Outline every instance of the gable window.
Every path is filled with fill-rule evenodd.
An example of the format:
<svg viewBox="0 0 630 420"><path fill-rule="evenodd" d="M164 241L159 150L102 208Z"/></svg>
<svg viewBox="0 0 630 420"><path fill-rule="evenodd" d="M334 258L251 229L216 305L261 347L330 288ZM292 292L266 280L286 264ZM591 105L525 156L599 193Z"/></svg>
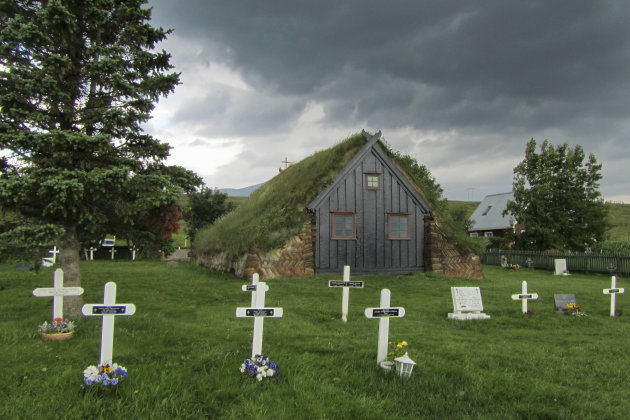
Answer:
<svg viewBox="0 0 630 420"><path fill-rule="evenodd" d="M388 239L393 240L410 240L409 218L409 214L388 214Z"/></svg>
<svg viewBox="0 0 630 420"><path fill-rule="evenodd" d="M356 213L344 212L336 212L332 214L332 239L337 240L352 240L356 239Z"/></svg>
<svg viewBox="0 0 630 420"><path fill-rule="evenodd" d="M377 173L366 173L365 176L365 184L367 189L380 189L381 187L381 174Z"/></svg>

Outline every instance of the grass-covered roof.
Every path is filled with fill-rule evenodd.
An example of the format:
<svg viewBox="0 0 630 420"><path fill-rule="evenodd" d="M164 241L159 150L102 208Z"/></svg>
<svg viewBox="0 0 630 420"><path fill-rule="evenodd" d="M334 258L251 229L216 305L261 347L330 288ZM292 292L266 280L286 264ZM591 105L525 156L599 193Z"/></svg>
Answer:
<svg viewBox="0 0 630 420"><path fill-rule="evenodd" d="M199 253L227 252L231 257L238 257L252 250L267 251L283 247L291 237L300 234L308 218L306 207L331 184L337 175L366 143L364 135L359 133L351 136L331 148L318 152L303 160L290 166L258 189L232 212L224 216L213 225L198 233L194 246ZM450 220L447 215L446 200L442 198L442 189L424 165L419 165L414 158L391 151L387 144L379 143L392 159L418 188L422 195L441 216L441 220ZM466 232L449 232L451 226L445 226L447 235L457 237L458 242L467 240Z"/></svg>
<svg viewBox="0 0 630 420"><path fill-rule="evenodd" d="M224 216L213 225L200 232L194 245L199 253L225 251L234 257L242 255L252 249L264 251L280 248L292 237L300 233L307 219L306 206L319 195L366 142L362 134L356 134L330 148L316 153L284 170L253 193L248 200L239 205L234 211Z"/></svg>

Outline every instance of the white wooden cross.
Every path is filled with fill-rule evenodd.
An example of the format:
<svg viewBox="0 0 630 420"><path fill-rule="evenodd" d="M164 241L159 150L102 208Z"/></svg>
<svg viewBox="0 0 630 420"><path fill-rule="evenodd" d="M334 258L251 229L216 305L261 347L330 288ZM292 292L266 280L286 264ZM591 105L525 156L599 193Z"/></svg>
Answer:
<svg viewBox="0 0 630 420"><path fill-rule="evenodd" d="M134 314L136 309L134 304L124 304L116 303L116 284L112 282L105 283L104 292L103 304L85 304L82 308L82 314L86 316L102 316L102 325L101 348L100 364L103 365L107 364L111 365L113 357L113 346L114 324L115 316L122 315L129 316Z"/></svg>
<svg viewBox="0 0 630 420"><path fill-rule="evenodd" d="M46 267L50 267L56 263L56 255L61 252L54 246L52 250L49 251L50 254L52 254L52 257L47 257L42 259L42 265Z"/></svg>
<svg viewBox="0 0 630 420"><path fill-rule="evenodd" d="M611 289L603 289L603 294L610 294L611 298L610 316L613 317L616 315L616 294L625 294L625 289L621 288L617 288L617 280L616 276L611 276Z"/></svg>
<svg viewBox="0 0 630 420"><path fill-rule="evenodd" d="M134 246L130 248L132 259L132 261L135 261L136 257L136 251L135 244Z"/></svg>
<svg viewBox="0 0 630 420"><path fill-rule="evenodd" d="M522 293L518 294L512 295L512 300L522 300L522 313L524 314L528 313L528 299L534 299L532 300L538 299L538 294L532 293L528 293L527 286L527 282L523 280L522 285Z"/></svg>
<svg viewBox="0 0 630 420"><path fill-rule="evenodd" d="M265 282L258 282L255 286L255 290L252 295L255 299L254 305L250 308L246 308L236 307L236 318L254 317L254 321L252 347L252 357L262 354L262 345L264 318L268 317L277 318L281 318L283 315L283 308L265 308L265 294L269 289ZM254 286L246 285L242 287L244 289Z"/></svg>
<svg viewBox="0 0 630 420"><path fill-rule="evenodd" d="M60 269L55 269L54 276L53 288L36 288L32 292L35 297L53 297L53 320L57 318L63 318L63 296L76 296L81 295L84 291L84 289L80 287L63 287L63 271Z"/></svg>
<svg viewBox="0 0 630 420"><path fill-rule="evenodd" d="M349 301L349 288L363 288L363 281L350 281L350 266L346 265L344 268L343 281L333 280L329 281L329 287L343 287L342 300L342 318L343 322L347 322Z"/></svg>
<svg viewBox="0 0 630 420"><path fill-rule="evenodd" d="M114 254L117 252L114 246L112 246L109 252L110 252L111 258L111 260L114 260Z"/></svg>
<svg viewBox="0 0 630 420"><path fill-rule="evenodd" d="M389 318L393 317L400 318L405 316L405 309L402 307L390 307L390 303L391 293L389 289L382 289L380 299L380 308L366 308L364 314L368 319L379 318L379 324L378 346L377 355L377 364L379 364L387 359L387 353L389 329Z"/></svg>

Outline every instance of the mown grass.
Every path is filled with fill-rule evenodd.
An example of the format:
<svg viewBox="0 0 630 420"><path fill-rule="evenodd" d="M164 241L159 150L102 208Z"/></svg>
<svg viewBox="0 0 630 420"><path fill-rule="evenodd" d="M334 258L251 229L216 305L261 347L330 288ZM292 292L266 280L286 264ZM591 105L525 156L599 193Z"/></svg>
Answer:
<svg viewBox="0 0 630 420"><path fill-rule="evenodd" d="M137 313L130 317L117 317L115 331L114 360L127 367L131 376L113 395L102 395L82 386L82 369L98 361L100 348L100 318L81 318L75 338L64 342L42 342L35 327L51 315L52 299L32 297L31 290L52 284L52 269L43 269L40 273L20 272L8 265L0 265L0 300L4 314L0 321L0 363L3 369L0 384L0 418L152 418L317 419L448 418L625 418L630 409L627 367L630 363L627 346L630 323L628 316L609 318L609 299L601 290L609 286L609 277L579 275L557 277L546 271L504 271L496 267L484 267L487 278L481 281L449 278L434 275L353 277L365 281L365 288L351 290L349 322L340 321L341 291L327 287L327 281L341 276L325 275L289 280L268 280L267 305L284 307L284 318L266 320L262 350L281 366L281 380L276 383L260 383L237 372L240 364L251 352L252 320L235 318L236 306L248 306L250 297L239 288L246 281L185 264L169 268L164 263L96 261L82 264L85 303L101 302L104 282L114 279L118 286L118 302L136 303ZM392 305L406 307L406 318L390 320L390 338L409 341L409 355L418 363L413 376L407 381L381 371L376 364L377 321L364 318L364 308L378 306L380 290L386 287L392 291ZM462 322L446 319L452 308L450 286L481 286L485 310L491 320ZM574 293L589 316L577 318L554 313L553 293ZM529 304L536 315L522 316L519 303L509 298L519 291L523 280L542 298ZM626 313L626 295L618 298L618 309Z"/></svg>

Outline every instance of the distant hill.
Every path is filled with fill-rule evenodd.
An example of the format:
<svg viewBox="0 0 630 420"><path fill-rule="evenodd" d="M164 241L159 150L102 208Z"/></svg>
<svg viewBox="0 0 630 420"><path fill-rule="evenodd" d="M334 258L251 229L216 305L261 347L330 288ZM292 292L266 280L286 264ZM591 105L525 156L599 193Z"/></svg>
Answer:
<svg viewBox="0 0 630 420"><path fill-rule="evenodd" d="M219 191L231 197L249 197L253 191L265 184L263 183L237 189L231 188L227 188L219 189Z"/></svg>

